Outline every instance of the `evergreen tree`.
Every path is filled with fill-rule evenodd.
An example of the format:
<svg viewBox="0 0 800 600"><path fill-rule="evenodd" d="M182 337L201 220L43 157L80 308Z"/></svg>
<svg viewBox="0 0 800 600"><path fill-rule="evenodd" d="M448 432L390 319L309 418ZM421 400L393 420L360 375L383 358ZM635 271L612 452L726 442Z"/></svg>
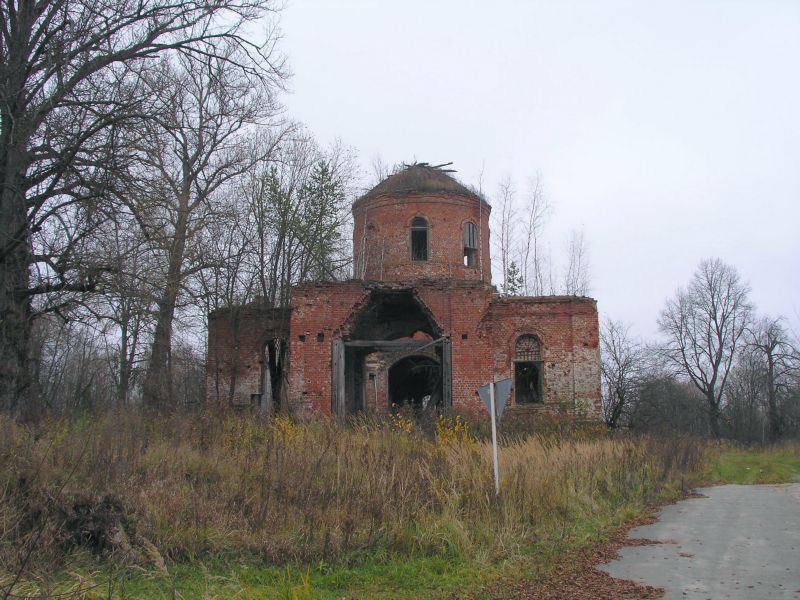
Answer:
<svg viewBox="0 0 800 600"><path fill-rule="evenodd" d="M506 275L504 286L505 295L516 296L522 295L524 288L524 278L520 270L515 261L512 261L509 265Z"/></svg>

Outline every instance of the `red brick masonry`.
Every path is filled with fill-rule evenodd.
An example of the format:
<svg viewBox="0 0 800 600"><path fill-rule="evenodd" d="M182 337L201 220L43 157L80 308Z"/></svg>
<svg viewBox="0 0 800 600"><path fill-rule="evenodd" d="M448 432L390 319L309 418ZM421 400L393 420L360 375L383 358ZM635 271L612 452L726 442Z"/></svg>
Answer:
<svg viewBox="0 0 800 600"><path fill-rule="evenodd" d="M484 410L475 390L493 377L497 379L512 376L515 345L518 336L532 333L541 340L544 362L543 393L546 405L577 410L583 414L598 416L600 407L597 305L593 299L570 297L501 297L491 287L478 282L448 281L416 281L412 284L418 295L452 345L452 373L453 407L457 412L476 413ZM359 303L365 300L371 290L404 285L366 284L360 280L338 283L297 286L293 293L291 321L289 395L290 405L302 413L331 414L331 342L342 334L341 327ZM380 398L386 398L386 376L377 380ZM376 410L386 410L388 405L378 401Z"/></svg>
<svg viewBox="0 0 800 600"><path fill-rule="evenodd" d="M475 390L492 379L513 377L515 346L519 336L534 335L541 347L541 404L508 407L512 410L560 409L595 418L600 416L600 381L597 304L592 298L555 296L537 297L507 297L499 295L491 284L489 215L492 208L481 198L439 169L415 165L385 180L353 205L354 279L342 282L296 285L292 290L290 316L254 304L215 312L209 317L208 398L242 405L256 400L264 389L265 343L279 338L288 342L286 397L290 409L299 414L331 415L332 408L332 354L334 340L352 340L351 328L376 294L401 292L414 299L412 304L431 324L435 336L449 338L452 355L452 406L455 411L478 416L484 410ZM363 406L368 412L388 410L388 369L396 356L374 352L364 363ZM427 260L412 260L411 223L422 218L427 225ZM477 236L474 264L464 265L464 223L473 223ZM419 337L409 330L402 338Z"/></svg>

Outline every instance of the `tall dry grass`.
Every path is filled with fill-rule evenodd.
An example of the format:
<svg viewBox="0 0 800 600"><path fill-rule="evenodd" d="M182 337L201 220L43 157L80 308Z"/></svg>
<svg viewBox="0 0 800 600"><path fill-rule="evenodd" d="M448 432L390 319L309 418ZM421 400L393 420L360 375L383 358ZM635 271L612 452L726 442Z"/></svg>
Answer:
<svg viewBox="0 0 800 600"><path fill-rule="evenodd" d="M407 423L363 421L342 427L328 422L295 423L284 418L266 421L246 416L199 414L146 415L122 413L45 420L25 426L0 416L0 557L2 570L13 572L27 551L36 563L56 566L73 551L92 552L101 557L114 555L160 567L163 562L228 557L261 560L271 563L354 560L360 556L448 554L493 559L508 557L555 536L572 535L591 520L621 518L625 512L690 483L704 466L704 447L690 439L623 438L570 439L562 436L515 438L501 446L502 497L495 498L489 445L475 440L460 421L440 422L435 440L407 430Z"/></svg>

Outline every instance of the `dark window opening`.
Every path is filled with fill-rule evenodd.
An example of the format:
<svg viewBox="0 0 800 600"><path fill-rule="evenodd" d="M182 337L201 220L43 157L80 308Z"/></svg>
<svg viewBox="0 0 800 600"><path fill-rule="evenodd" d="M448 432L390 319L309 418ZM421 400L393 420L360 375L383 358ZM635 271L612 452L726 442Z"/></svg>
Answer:
<svg viewBox="0 0 800 600"><path fill-rule="evenodd" d="M305 342L306 336L301 334L299 335L298 336L298 340L301 342Z"/></svg>
<svg viewBox="0 0 800 600"><path fill-rule="evenodd" d="M324 333L321 332L317 334L316 339L318 343L323 342L324 340Z"/></svg>
<svg viewBox="0 0 800 600"><path fill-rule="evenodd" d="M530 404L543 402L542 386L543 372L542 349L537 337L530 335L523 335L518 338L515 345L514 366L514 376L515 404Z"/></svg>
<svg viewBox="0 0 800 600"><path fill-rule="evenodd" d="M515 362L515 403L520 404L542 403L541 384L541 362Z"/></svg>
<svg viewBox="0 0 800 600"><path fill-rule="evenodd" d="M463 235L464 255L464 265L470 267L476 266L477 260L477 251L478 247L477 240L477 229L474 223L470 222L466 222L464 225Z"/></svg>
<svg viewBox="0 0 800 600"><path fill-rule="evenodd" d="M356 348L346 348L345 353L345 414L351 415L366 411L365 380L366 374L364 368L365 357L367 353L364 349Z"/></svg>
<svg viewBox="0 0 800 600"><path fill-rule="evenodd" d="M425 219L418 217L412 220L411 229L411 256L413 261L428 261L428 226Z"/></svg>

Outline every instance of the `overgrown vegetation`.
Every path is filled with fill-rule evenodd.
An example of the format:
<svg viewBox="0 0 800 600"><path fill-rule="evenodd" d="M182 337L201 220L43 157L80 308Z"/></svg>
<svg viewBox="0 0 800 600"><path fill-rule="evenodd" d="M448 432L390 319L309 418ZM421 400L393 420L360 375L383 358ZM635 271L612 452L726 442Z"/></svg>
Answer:
<svg viewBox="0 0 800 600"><path fill-rule="evenodd" d="M104 595L111 580L118 590L142 585L140 572L155 574L163 585L180 585L178 574L206 569L204 578L191 577L192 585L231 585L231 577L261 577L261 586L304 588L300 575L308 570L316 585L333 564L341 577L325 585L343 589L370 570L384 578L383 593L392 593L391 572L400 564L416 563L421 572L446 564L454 572L476 573L480 564L486 574L542 560L570 547L597 538L658 499L673 497L696 482L706 466L703 445L690 439L609 438L604 435L574 439L554 433L509 439L501 446L502 499L494 498L489 446L468 434L464 421L444 419L437 424L438 438L401 430L394 422L360 421L342 427L328 422L297 423L283 418L266 421L243 415L196 414L144 415L125 413L44 420L27 426L2 417L0 441L0 554L6 590L18 572L29 585L67 587L64 573L100 571ZM459 585L450 577L442 579L445 587ZM126 575L114 580L111 567ZM229 576L216 579L219 568Z"/></svg>

